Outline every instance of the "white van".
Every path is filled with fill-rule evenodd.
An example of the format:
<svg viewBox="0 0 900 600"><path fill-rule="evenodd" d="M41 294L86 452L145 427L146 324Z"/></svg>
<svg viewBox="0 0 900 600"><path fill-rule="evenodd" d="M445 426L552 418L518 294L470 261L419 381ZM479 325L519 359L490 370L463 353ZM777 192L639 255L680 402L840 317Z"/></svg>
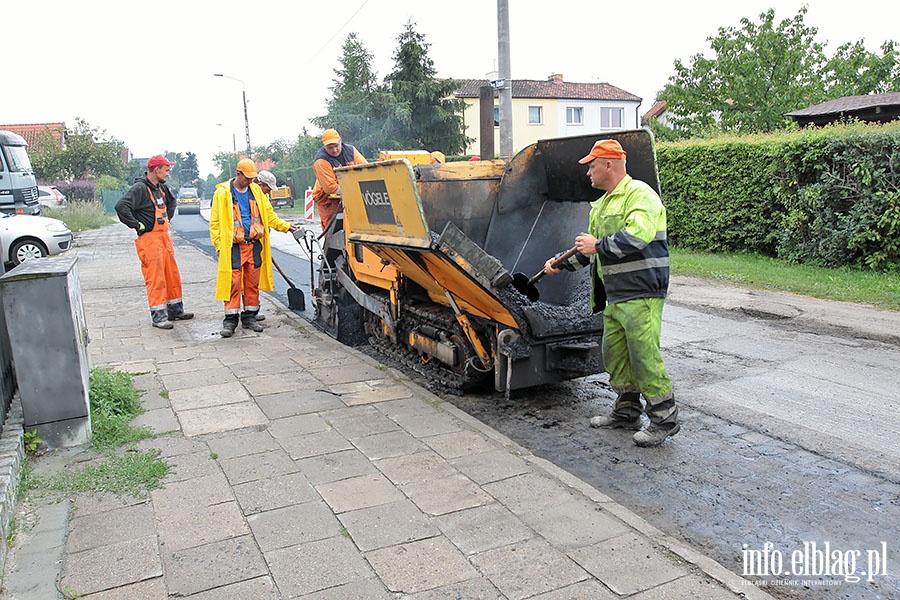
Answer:
<svg viewBox="0 0 900 600"><path fill-rule="evenodd" d="M0 212L33 215L41 215L41 209L38 199L38 192L33 169L26 151L26 142L24 138L12 132L0 130Z"/></svg>

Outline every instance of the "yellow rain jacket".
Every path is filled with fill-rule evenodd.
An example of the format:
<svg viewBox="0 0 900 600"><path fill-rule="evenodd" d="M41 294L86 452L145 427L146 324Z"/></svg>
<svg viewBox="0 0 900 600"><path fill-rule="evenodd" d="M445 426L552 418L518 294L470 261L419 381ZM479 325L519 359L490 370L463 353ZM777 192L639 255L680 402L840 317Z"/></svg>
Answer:
<svg viewBox="0 0 900 600"><path fill-rule="evenodd" d="M228 180L217 185L212 202L209 225L211 241L218 254L218 263L215 300L228 301L231 295L232 269L233 213L231 189L232 181ZM250 190L257 204L264 232L262 244L259 290L266 291L273 291L273 279L269 229L270 227L282 232L289 232L290 224L277 216L268 198L256 183L250 183Z"/></svg>

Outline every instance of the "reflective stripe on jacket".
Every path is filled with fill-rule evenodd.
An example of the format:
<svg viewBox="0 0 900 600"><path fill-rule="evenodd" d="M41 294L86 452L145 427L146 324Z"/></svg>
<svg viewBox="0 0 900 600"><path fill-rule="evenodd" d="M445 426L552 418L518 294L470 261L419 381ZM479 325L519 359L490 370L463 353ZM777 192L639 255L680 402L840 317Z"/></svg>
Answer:
<svg viewBox="0 0 900 600"><path fill-rule="evenodd" d="M666 297L669 281L669 256L666 232L666 210L657 194L649 185L626 175L613 190L592 203L588 231L598 239L596 247L597 255L595 274L602 279L608 303L612 304L637 298ZM595 294L591 294L593 307Z"/></svg>

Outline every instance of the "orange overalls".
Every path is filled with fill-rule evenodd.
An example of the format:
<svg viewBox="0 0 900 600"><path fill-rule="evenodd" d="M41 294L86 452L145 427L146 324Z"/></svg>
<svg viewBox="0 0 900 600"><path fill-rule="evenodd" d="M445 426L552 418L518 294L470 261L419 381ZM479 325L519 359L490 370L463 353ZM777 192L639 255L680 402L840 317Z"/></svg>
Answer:
<svg viewBox="0 0 900 600"><path fill-rule="evenodd" d="M259 288L262 244L260 241L265 235L256 201L251 194L249 198L251 217L251 224L249 234L245 235L239 204L234 194L233 203L232 279L230 299L225 302L225 317L241 315L241 322L254 318L259 311ZM242 296L244 309L241 313Z"/></svg>
<svg viewBox="0 0 900 600"><path fill-rule="evenodd" d="M153 322L161 322L167 320L169 312L177 313L183 312L182 283L179 270L175 259L174 250L169 233L169 222L164 195L160 192L157 198L150 187L146 186L154 203L156 222L153 229L138 236L134 241L140 262Z"/></svg>

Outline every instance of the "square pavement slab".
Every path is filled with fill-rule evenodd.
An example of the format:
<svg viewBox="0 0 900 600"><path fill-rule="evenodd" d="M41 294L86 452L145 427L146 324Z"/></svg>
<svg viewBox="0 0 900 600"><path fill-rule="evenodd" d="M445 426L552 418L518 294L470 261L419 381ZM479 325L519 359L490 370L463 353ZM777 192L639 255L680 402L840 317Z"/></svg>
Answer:
<svg viewBox="0 0 900 600"><path fill-rule="evenodd" d="M366 553L366 558L390 591L397 593L414 593L449 584L475 579L479 574L461 552L443 536L439 536L404 544L397 545Z"/></svg>
<svg viewBox="0 0 900 600"><path fill-rule="evenodd" d="M331 538L267 552L265 557L279 589L287 598L304 597L321 590L373 579L373 573L369 565L349 538L338 535Z"/></svg>
<svg viewBox="0 0 900 600"><path fill-rule="evenodd" d="M406 499L377 506L342 513L339 518L360 550L364 552L398 544L405 543L439 535L440 531L416 506Z"/></svg>
<svg viewBox="0 0 900 600"><path fill-rule="evenodd" d="M60 588L84 595L114 588L161 576L163 572L156 535L151 535L93 548L80 552L69 553L66 558L64 570L60 582ZM109 556L116 556L115 568L110 568Z"/></svg>
<svg viewBox="0 0 900 600"><path fill-rule="evenodd" d="M319 495L304 475L298 472L286 474L257 480L233 486L233 492L245 516L293 505L297 505L321 499Z"/></svg>
<svg viewBox="0 0 900 600"><path fill-rule="evenodd" d="M257 544L265 552L333 537L341 532L341 524L327 505L319 500L285 507L250 515L247 520Z"/></svg>
<svg viewBox="0 0 900 600"><path fill-rule="evenodd" d="M686 566L654 547L647 538L633 533L629 532L614 538L586 547L573 550L570 555L585 569L619 595L630 595L650 589L688 574ZM640 565L639 572L634 565Z"/></svg>
<svg viewBox="0 0 900 600"><path fill-rule="evenodd" d="M241 402L234 404L189 410L178 411L177 415L184 435L190 437L213 433L218 433L249 428L263 428L269 421L256 404L252 402Z"/></svg>
<svg viewBox="0 0 900 600"><path fill-rule="evenodd" d="M491 580L509 600L518 600L571 585L577 582L589 579L590 575L568 557L540 538L532 539L476 554L470 558L478 570Z"/></svg>
<svg viewBox="0 0 900 600"><path fill-rule="evenodd" d="M197 546L168 552L165 556L166 577L169 594L176 597L185 596L231 584L268 575L266 564L252 536L246 535Z"/></svg>

